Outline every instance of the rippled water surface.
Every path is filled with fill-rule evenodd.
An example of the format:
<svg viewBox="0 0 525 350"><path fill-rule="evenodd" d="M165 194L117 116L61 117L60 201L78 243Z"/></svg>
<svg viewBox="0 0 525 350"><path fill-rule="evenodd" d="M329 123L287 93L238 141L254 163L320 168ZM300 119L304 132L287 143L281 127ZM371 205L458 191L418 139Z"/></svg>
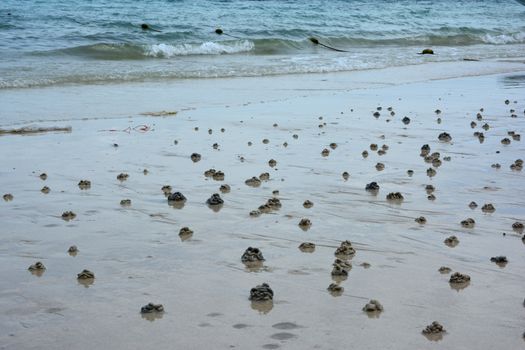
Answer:
<svg viewBox="0 0 525 350"><path fill-rule="evenodd" d="M102 83L110 81L127 81L234 76L249 76L355 70L423 63L429 61L448 61L466 58L485 59L521 57L525 51L525 7L511 0L472 1L374 1L370 0L308 1L251 1L243 0L221 1L142 1L76 0L65 3L60 1L24 1L4 0L0 5L0 88L24 87L73 83ZM349 52L336 52L311 42L309 37L316 37L321 43ZM437 55L423 56L416 54L426 47L432 47ZM147 23L152 30L141 30L142 23ZM215 28L222 28L224 35L215 34Z"/></svg>

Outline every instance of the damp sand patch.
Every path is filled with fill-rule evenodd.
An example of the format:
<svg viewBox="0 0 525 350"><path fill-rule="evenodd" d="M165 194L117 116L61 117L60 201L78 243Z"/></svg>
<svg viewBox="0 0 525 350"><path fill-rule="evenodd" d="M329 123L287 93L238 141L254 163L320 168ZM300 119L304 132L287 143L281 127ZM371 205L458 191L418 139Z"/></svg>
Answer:
<svg viewBox="0 0 525 350"><path fill-rule="evenodd" d="M45 133L72 133L72 126L66 126L62 127L58 126L47 127L33 126L25 126L27 127L7 129L0 128L0 136L9 135L29 135Z"/></svg>
<svg viewBox="0 0 525 350"><path fill-rule="evenodd" d="M161 110L163 111L147 112L140 113L140 115L144 116L157 117L169 117L176 116L178 113L178 111L169 111Z"/></svg>

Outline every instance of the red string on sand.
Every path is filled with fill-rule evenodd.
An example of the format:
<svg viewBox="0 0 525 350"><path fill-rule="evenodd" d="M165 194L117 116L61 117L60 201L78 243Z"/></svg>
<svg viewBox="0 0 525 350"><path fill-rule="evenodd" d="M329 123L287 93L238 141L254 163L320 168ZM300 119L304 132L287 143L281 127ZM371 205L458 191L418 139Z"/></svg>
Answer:
<svg viewBox="0 0 525 350"><path fill-rule="evenodd" d="M137 131L135 132L145 133L152 130L152 127L151 127L147 125L139 125L132 127L128 127L124 129L120 130L119 129L115 129L99 130L99 132L120 132L131 133L131 131Z"/></svg>
<svg viewBox="0 0 525 350"><path fill-rule="evenodd" d="M133 128L135 131L142 132L142 133L150 131L152 129L147 125L139 125Z"/></svg>

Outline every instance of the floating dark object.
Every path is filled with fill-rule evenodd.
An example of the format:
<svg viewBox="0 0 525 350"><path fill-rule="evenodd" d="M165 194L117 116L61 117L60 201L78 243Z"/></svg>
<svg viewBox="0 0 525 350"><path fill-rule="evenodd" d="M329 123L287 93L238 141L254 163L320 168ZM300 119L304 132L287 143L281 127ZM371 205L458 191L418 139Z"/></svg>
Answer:
<svg viewBox="0 0 525 350"><path fill-rule="evenodd" d="M155 29L150 27L148 24L144 23L142 24L141 25L141 29L144 30L148 30L156 32L161 32L161 30Z"/></svg>
<svg viewBox="0 0 525 350"><path fill-rule="evenodd" d="M418 54L425 55L429 55L427 54L433 55L434 53L435 52L431 49L423 49L421 53Z"/></svg>
<svg viewBox="0 0 525 350"><path fill-rule="evenodd" d="M309 40L315 45L319 45L334 51L341 52L349 52L349 51L338 49L324 44L320 42L319 41L318 39L314 37L310 37Z"/></svg>
<svg viewBox="0 0 525 350"><path fill-rule="evenodd" d="M224 32L221 28L217 28L216 30L215 28L215 33L219 35L223 35L237 39L242 39L239 37L235 36L225 33Z"/></svg>
<svg viewBox="0 0 525 350"><path fill-rule="evenodd" d="M310 37L309 39L313 44L318 45L319 43L318 39L314 38L315 37Z"/></svg>

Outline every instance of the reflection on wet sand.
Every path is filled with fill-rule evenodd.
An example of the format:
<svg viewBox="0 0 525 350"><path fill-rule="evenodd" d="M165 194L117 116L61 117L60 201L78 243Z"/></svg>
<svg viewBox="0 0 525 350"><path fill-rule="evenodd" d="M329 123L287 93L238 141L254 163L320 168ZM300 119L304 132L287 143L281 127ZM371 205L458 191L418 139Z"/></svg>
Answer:
<svg viewBox="0 0 525 350"><path fill-rule="evenodd" d="M108 120L91 120L76 124L72 134L47 134L32 138L0 137L3 167L1 177L5 195L0 211L3 226L0 241L0 271L6 288L0 292L0 305L9 315L0 317L0 325L16 336L0 337L0 343L15 344L12 348L50 347L48 339L57 335L57 348L63 350L71 338L63 330L67 328L82 341L110 332L119 340L107 347L151 346L239 348L321 348L343 343L350 336L355 347L381 348L401 341L410 349L424 348L431 339L450 348L496 346L515 349L521 335L498 320L518 324L521 317L523 254L523 199L520 190L523 147L519 135L523 127L521 90L499 90L493 76L349 92L323 93L257 105L186 110L173 118L155 119L155 128L145 133L120 135L108 131ZM145 299L161 301L171 313L163 319L163 312L146 312L134 317ZM41 315L59 299L67 308L61 314ZM435 317L446 325L447 333L435 323L421 337L421 327ZM112 119L114 123L145 123L152 119L135 115L128 120ZM24 270L39 258L49 269L30 269L37 279ZM41 195L42 180L54 190ZM465 340L474 328L480 332L475 340ZM85 265L102 276L94 288L95 276ZM338 84L338 77L317 84ZM227 173L228 186L215 181L223 181ZM47 147L34 146L36 139ZM80 271L77 283L71 278Z"/></svg>

